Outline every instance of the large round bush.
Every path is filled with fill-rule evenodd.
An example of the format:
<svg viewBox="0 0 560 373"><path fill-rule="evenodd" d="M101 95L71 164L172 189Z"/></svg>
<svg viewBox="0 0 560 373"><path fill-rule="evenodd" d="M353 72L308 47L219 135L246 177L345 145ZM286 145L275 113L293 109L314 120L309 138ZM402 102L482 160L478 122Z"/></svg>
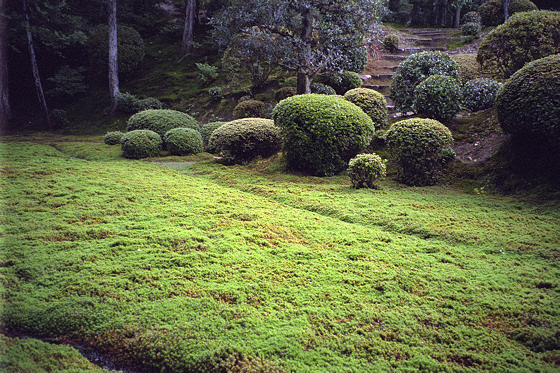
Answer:
<svg viewBox="0 0 560 373"><path fill-rule="evenodd" d="M147 129L158 133L160 136L164 136L169 129L184 127L199 130L199 123L192 117L185 113L174 110L164 109L155 109L151 110L145 110L137 113L130 117L127 123L127 130Z"/></svg>
<svg viewBox="0 0 560 373"><path fill-rule="evenodd" d="M175 128L166 132L164 136L164 142L167 150L173 155L181 156L201 153L203 150L203 142L201 134L197 130L190 128Z"/></svg>
<svg viewBox="0 0 560 373"><path fill-rule="evenodd" d="M507 78L524 66L528 62L554 54L560 53L560 12L544 11L515 13L507 22L499 26L487 35L479 47L477 59L484 69L495 70L499 77Z"/></svg>
<svg viewBox="0 0 560 373"><path fill-rule="evenodd" d="M204 124L200 130L200 133L202 137L203 141L204 148L208 150L208 151L212 153L213 151L209 148L208 147L208 143L211 136L214 131L215 130L227 122L216 121L218 122L210 122L206 124Z"/></svg>
<svg viewBox="0 0 560 373"><path fill-rule="evenodd" d="M489 0L479 6L478 11L481 18L481 23L486 26L495 26L504 22L504 15L503 0ZM508 9L508 15L510 16L518 12L523 12L537 10L539 9L534 3L529 0L511 0Z"/></svg>
<svg viewBox="0 0 560 373"><path fill-rule="evenodd" d="M144 43L139 33L131 27L119 25L117 30L118 44L118 70L120 78L129 76L139 67L144 57ZM107 25L100 25L95 28L89 36L87 45L90 64L93 72L100 76L106 77L108 72L108 56L109 34L109 29Z"/></svg>
<svg viewBox="0 0 560 373"><path fill-rule="evenodd" d="M484 78L479 78L468 81L464 84L462 92L463 94L463 107L474 112L490 108L494 105L497 94L502 85L502 84L492 79Z"/></svg>
<svg viewBox="0 0 560 373"><path fill-rule="evenodd" d="M134 130L124 134L121 140L121 148L123 157L133 159L140 159L148 157L154 157L158 155L162 148L162 144L163 144L161 136L156 132L149 130Z"/></svg>
<svg viewBox="0 0 560 373"><path fill-rule="evenodd" d="M461 87L457 79L448 76L440 75L434 75L427 78L418 85L415 90L414 110L420 114L436 120L445 122L453 118L460 109L462 100Z"/></svg>
<svg viewBox="0 0 560 373"><path fill-rule="evenodd" d="M392 79L391 88L391 98L393 99L396 109L402 112L413 111L414 95L414 91L417 85L431 75L444 75L459 79L459 68L457 63L447 53L429 51L412 54L399 65Z"/></svg>
<svg viewBox="0 0 560 373"><path fill-rule="evenodd" d="M386 177L386 162L378 155L374 153L370 154L359 154L349 161L348 174L354 188L366 188L379 189L375 182Z"/></svg>
<svg viewBox="0 0 560 373"><path fill-rule="evenodd" d="M273 118L276 124L281 127L284 135L284 149L288 162L288 166L292 169L320 176L333 175L346 169L349 160L364 149L370 142L375 130L372 119L358 107L341 97L313 94L290 97L280 102L273 111Z"/></svg>
<svg viewBox="0 0 560 373"><path fill-rule="evenodd" d="M247 100L238 103L235 107L233 111L233 116L235 119L248 118L262 118L265 110L265 106L264 102L256 100Z"/></svg>
<svg viewBox="0 0 560 373"><path fill-rule="evenodd" d="M353 103L362 109L372 120L376 129L384 127L387 121L388 112L386 99L382 94L374 90L366 88L356 88L346 92L344 96L345 99Z"/></svg>
<svg viewBox="0 0 560 373"><path fill-rule="evenodd" d="M245 163L260 157L268 157L276 153L281 149L282 139L280 130L271 119L255 118L243 118L226 123L214 130L209 140L209 147L216 153L221 153L222 157L222 162L226 164L238 164Z"/></svg>
<svg viewBox="0 0 560 373"><path fill-rule="evenodd" d="M436 120L431 119L411 118L394 123L386 133L386 142L392 157L396 162L399 181L409 185L431 185L437 182L449 153L449 147L453 140L452 135L448 128Z"/></svg>
<svg viewBox="0 0 560 373"><path fill-rule="evenodd" d="M484 73L481 66L476 59L476 54L456 54L451 56L453 60L455 60L459 66L460 75L462 83L464 83L470 80L477 78L482 78L484 75Z"/></svg>

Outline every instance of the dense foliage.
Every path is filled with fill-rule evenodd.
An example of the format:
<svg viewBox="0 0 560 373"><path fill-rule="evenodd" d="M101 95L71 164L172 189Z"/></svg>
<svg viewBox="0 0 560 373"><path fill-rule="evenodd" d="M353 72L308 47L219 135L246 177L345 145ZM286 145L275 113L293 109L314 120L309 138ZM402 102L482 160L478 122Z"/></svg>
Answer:
<svg viewBox="0 0 560 373"><path fill-rule="evenodd" d="M136 96L127 92L117 94L117 110L124 113L136 113L140 111L152 109L163 109L163 103L157 99L152 97L144 99L140 99Z"/></svg>
<svg viewBox="0 0 560 373"><path fill-rule="evenodd" d="M171 155L181 156L201 153L203 150L203 142L201 134L197 130L190 128L175 128L166 132L163 138L165 146Z"/></svg>
<svg viewBox="0 0 560 373"><path fill-rule="evenodd" d="M453 118L460 109L462 99L461 86L457 79L443 75L432 75L421 82L416 88L414 92L414 110L420 114L436 120L446 122Z"/></svg>
<svg viewBox="0 0 560 373"><path fill-rule="evenodd" d="M277 101L280 101L288 97L289 97L293 96L297 94L297 89L294 87L289 86L287 87L282 87L277 90L274 92L274 96Z"/></svg>
<svg viewBox="0 0 560 373"><path fill-rule="evenodd" d="M477 11L472 11L465 13L462 19L462 24L471 23L476 23L480 24L482 23L481 18Z"/></svg>
<svg viewBox="0 0 560 373"><path fill-rule="evenodd" d="M383 45L387 51L391 53L395 53L398 51L399 47L399 38L397 35L393 34L388 34L383 40Z"/></svg>
<svg viewBox="0 0 560 373"><path fill-rule="evenodd" d="M476 58L476 54L456 54L452 55L452 59L456 61L459 67L461 80L463 84L468 81L477 78L482 78L484 74L481 66L478 62Z"/></svg>
<svg viewBox="0 0 560 373"><path fill-rule="evenodd" d="M474 112L490 108L494 105L498 92L502 86L502 84L492 79L486 78L479 78L477 79L469 80L464 84L462 92L463 96L463 106L469 110Z"/></svg>
<svg viewBox="0 0 560 373"><path fill-rule="evenodd" d="M173 128L185 127L200 130L199 123L194 118L187 114L179 111L166 109L157 110L153 110L145 110L137 113L130 117L127 122L127 131L142 129L147 129L156 132L162 136L164 136L166 132Z"/></svg>
<svg viewBox="0 0 560 373"><path fill-rule="evenodd" d="M348 174L354 188L369 188L376 189L380 188L376 185L376 181L383 179L386 175L386 162L378 155L374 153L370 154L359 154L349 161Z"/></svg>
<svg viewBox="0 0 560 373"><path fill-rule="evenodd" d="M121 140L124 134L120 131L110 131L105 134L103 138L104 143L108 145L116 145L121 143Z"/></svg>
<svg viewBox="0 0 560 373"><path fill-rule="evenodd" d="M384 127L387 121L388 112L386 99L382 94L374 90L366 88L356 88L345 92L344 97L345 99L353 103L359 107L371 118L376 129Z"/></svg>
<svg viewBox="0 0 560 373"><path fill-rule="evenodd" d="M461 26L461 31L462 35L467 36L478 36L480 33L482 28L480 24L478 23L472 22L468 22L470 23L466 23Z"/></svg>
<svg viewBox="0 0 560 373"><path fill-rule="evenodd" d="M265 106L264 102L258 100L254 100L250 99L252 100L248 100L240 102L236 105L233 111L233 116L235 119L248 118L261 118L264 116Z"/></svg>
<svg viewBox="0 0 560 373"><path fill-rule="evenodd" d="M358 73L351 71L345 71L341 74L338 74L327 76L328 85L334 88L337 94L343 95L348 91L352 89L359 88L362 86L363 82L360 75Z"/></svg>
<svg viewBox="0 0 560 373"><path fill-rule="evenodd" d="M310 94L290 97L280 102L273 111L274 122L282 129L284 136L284 150L290 168L319 176L334 175L346 169L349 160L364 149L370 142L375 130L372 120L358 107L350 102L335 96Z"/></svg>
<svg viewBox="0 0 560 373"><path fill-rule="evenodd" d="M121 139L121 148L123 157L133 159L140 159L148 157L154 157L158 155L162 149L163 142L161 136L157 133L153 131L144 129L129 131L123 135Z"/></svg>
<svg viewBox="0 0 560 373"><path fill-rule="evenodd" d="M328 85L323 83L317 82L315 82L311 84L311 92L313 93L329 95L336 95L337 93L335 89Z"/></svg>
<svg viewBox="0 0 560 373"><path fill-rule="evenodd" d="M208 143L211 136L214 130L218 128L226 122L218 121L214 121L216 122L210 122L203 125L202 126L200 130L200 133L202 137L203 141L204 148L208 150L208 151L212 153L213 151L208 148Z"/></svg>
<svg viewBox="0 0 560 373"><path fill-rule="evenodd" d="M504 15L503 0L488 0L481 5L478 9L482 24L486 26L495 26L504 22ZM529 0L509 0L508 15L510 16L518 12L523 12L537 10L539 9L534 3Z"/></svg>

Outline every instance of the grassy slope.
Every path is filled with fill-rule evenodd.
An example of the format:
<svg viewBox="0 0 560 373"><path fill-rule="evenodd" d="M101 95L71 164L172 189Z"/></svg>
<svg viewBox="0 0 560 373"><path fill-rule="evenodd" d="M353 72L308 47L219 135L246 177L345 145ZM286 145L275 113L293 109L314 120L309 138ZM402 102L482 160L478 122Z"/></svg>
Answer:
<svg viewBox="0 0 560 373"><path fill-rule="evenodd" d="M76 340L109 352L124 364L138 364L148 369L165 367L172 370L204 371L247 366L299 371L369 371L418 369L428 371L553 371L558 360L560 270L558 266L560 210L556 204L532 206L510 198L467 195L440 187L408 188L385 181L382 191L352 190L344 177L318 179L280 173L278 163L228 168L204 160L181 173L164 167L119 158L119 148L91 142L58 141L52 137L55 147L23 142L2 143L3 244L0 260L3 306L2 327L57 340Z"/></svg>

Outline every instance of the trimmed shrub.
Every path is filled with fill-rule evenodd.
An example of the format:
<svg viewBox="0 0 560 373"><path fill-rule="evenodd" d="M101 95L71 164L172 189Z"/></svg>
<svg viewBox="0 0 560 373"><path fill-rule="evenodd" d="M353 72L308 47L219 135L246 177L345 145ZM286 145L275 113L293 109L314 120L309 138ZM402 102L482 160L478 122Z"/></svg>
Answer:
<svg viewBox="0 0 560 373"><path fill-rule="evenodd" d="M213 132L222 125L226 123L227 122L216 121L218 122L210 122L206 124L203 125L200 131L201 136L202 136L204 148L208 151L212 153L215 152L214 150L209 148L208 145L209 140Z"/></svg>
<svg viewBox="0 0 560 373"><path fill-rule="evenodd" d="M336 93L342 95L349 90L356 88L360 88L363 82L359 74L351 71L344 71L342 74L338 75L327 76L325 83L335 89Z"/></svg>
<svg viewBox="0 0 560 373"><path fill-rule="evenodd" d="M53 109L49 114L49 118L54 128L65 128L69 126L70 122L67 116L67 112L65 110L59 109Z"/></svg>
<svg viewBox="0 0 560 373"><path fill-rule="evenodd" d="M457 79L442 75L434 75L427 78L418 85L415 90L414 110L420 114L436 120L445 122L453 118L460 109L462 101L461 87Z"/></svg>
<svg viewBox="0 0 560 373"><path fill-rule="evenodd" d="M489 0L479 6L478 13L481 18L481 23L486 26L496 26L502 24L504 21L504 17L503 0ZM511 16L515 13L538 10L538 7L532 2L528 0L511 0L508 9L508 15Z"/></svg>
<svg viewBox="0 0 560 373"><path fill-rule="evenodd" d="M328 85L321 83L315 83L315 82L311 84L311 92L313 93L329 95L335 95L337 94L334 88L333 88Z"/></svg>
<svg viewBox="0 0 560 373"><path fill-rule="evenodd" d="M282 129L284 137L284 148L289 168L318 176L334 175L346 169L349 160L364 149L370 142L375 131L372 119L358 107L345 99L334 96L310 94L290 97L280 102L275 108L272 115L275 123Z"/></svg>
<svg viewBox="0 0 560 373"><path fill-rule="evenodd" d="M528 62L554 54L560 53L560 12L544 11L516 13L505 23L492 31L485 37L478 50L477 59L484 69L491 69L496 71L500 77L508 78Z"/></svg>
<svg viewBox="0 0 560 373"><path fill-rule="evenodd" d="M158 156L162 148L163 142L161 136L152 130L134 130L124 134L121 139L121 148L123 157L133 159L139 159Z"/></svg>
<svg viewBox="0 0 560 373"><path fill-rule="evenodd" d="M289 97L293 96L297 94L297 91L296 87L288 86L286 87L282 87L275 91L274 95L276 100L280 101L288 97Z"/></svg>
<svg viewBox="0 0 560 373"><path fill-rule="evenodd" d="M460 77L458 64L449 55L445 53L434 51L427 51L410 55L407 59L400 63L392 79L391 88L391 96L398 111L405 112L413 110L414 97L414 93L416 86L428 77L432 75L445 75L457 79Z"/></svg>
<svg viewBox="0 0 560 373"><path fill-rule="evenodd" d="M184 127L199 130L199 123L192 117L185 113L173 110L165 109L154 109L152 110L145 110L137 113L130 117L127 123L127 131L142 129L152 130L162 136L170 129Z"/></svg>
<svg viewBox="0 0 560 373"><path fill-rule="evenodd" d="M485 75L483 71L481 66L476 59L476 54L458 54L450 56L457 62L459 66L461 80L463 84L468 81L477 78L481 78Z"/></svg>
<svg viewBox="0 0 560 373"><path fill-rule="evenodd" d="M386 175L386 161L382 160L380 156L374 153L370 154L359 154L349 161L348 174L354 188L365 188L380 189L375 183L378 180L384 179Z"/></svg>
<svg viewBox="0 0 560 373"><path fill-rule="evenodd" d="M136 104L138 111L141 111L155 109L162 109L163 107L163 103L157 99L152 97L148 97L148 98L138 100L137 104Z"/></svg>
<svg viewBox="0 0 560 373"><path fill-rule="evenodd" d="M395 53L398 51L399 47L399 37L394 34L390 34L384 37L383 44L385 48L385 49L391 53Z"/></svg>
<svg viewBox="0 0 560 373"><path fill-rule="evenodd" d="M250 118L261 118L264 116L265 106L264 102L256 100L247 100L238 103L235 107L233 111L233 116L235 119Z"/></svg>
<svg viewBox="0 0 560 373"><path fill-rule="evenodd" d="M344 71L345 70L357 73L361 73L366 68L368 60L368 54L367 50L365 46L362 46L351 49L348 54L348 61L344 67Z"/></svg>
<svg viewBox="0 0 560 373"><path fill-rule="evenodd" d="M120 131L110 131L105 134L103 138L104 143L108 145L116 145L121 143L121 140L124 134Z"/></svg>
<svg viewBox="0 0 560 373"><path fill-rule="evenodd" d="M155 98L138 99L136 96L126 92L117 94L117 110L124 113L136 113L143 110L156 109L162 109L163 105L160 101Z"/></svg>
<svg viewBox="0 0 560 373"><path fill-rule="evenodd" d="M273 121L269 119L257 118L243 118L226 123L214 130L209 140L209 147L213 149L215 153L221 153L223 163L228 165L245 163L253 160L259 157L268 157L280 151L282 143L281 133L279 128L275 126Z"/></svg>
<svg viewBox="0 0 560 373"><path fill-rule="evenodd" d="M198 131L191 128L175 128L166 132L164 136L164 144L171 155L181 156L201 153L203 150L203 142L201 134Z"/></svg>
<svg viewBox="0 0 560 373"><path fill-rule="evenodd" d="M387 132L386 140L391 156L397 164L397 179L405 184L418 186L431 185L437 183L444 165L450 154L449 147L453 140L452 135L448 128L439 122L433 119L411 118L394 123Z"/></svg>
<svg viewBox="0 0 560 373"><path fill-rule="evenodd" d="M477 11L471 11L464 14L464 15L462 19L462 24L471 23L476 23L481 24L481 18Z"/></svg>
<svg viewBox="0 0 560 373"><path fill-rule="evenodd" d="M343 98L353 103L359 107L371 118L376 129L383 127L386 125L388 113L387 102L384 96L380 93L374 90L366 88L356 88L346 92Z"/></svg>
<svg viewBox="0 0 560 373"><path fill-rule="evenodd" d="M494 105L498 91L502 86L502 84L495 81L496 80L485 78L481 78L475 79L469 81L464 84L462 92L463 96L463 107L474 112L490 108Z"/></svg>
<svg viewBox="0 0 560 373"><path fill-rule="evenodd" d="M462 35L467 36L478 36L480 33L482 28L480 24L479 23L469 22L470 23L466 23L461 26L461 31Z"/></svg>

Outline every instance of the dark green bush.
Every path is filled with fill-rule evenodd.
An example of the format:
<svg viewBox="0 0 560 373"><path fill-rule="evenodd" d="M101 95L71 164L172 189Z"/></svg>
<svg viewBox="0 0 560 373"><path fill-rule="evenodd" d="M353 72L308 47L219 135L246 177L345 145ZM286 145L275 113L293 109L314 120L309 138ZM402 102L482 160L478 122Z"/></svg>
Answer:
<svg viewBox="0 0 560 373"><path fill-rule="evenodd" d="M166 132L164 136L164 144L171 155L181 156L201 153L203 150L203 142L201 134L198 131L191 128L175 128Z"/></svg>
<svg viewBox="0 0 560 373"><path fill-rule="evenodd" d="M385 37L383 41L383 45L387 51L391 53L395 53L398 51L399 47L399 37L394 34L390 34L386 36Z"/></svg>
<svg viewBox="0 0 560 373"><path fill-rule="evenodd" d="M160 101L152 97L144 99L138 99L136 96L126 92L117 94L117 111L125 113L136 113L140 111L152 109L162 109L163 105Z"/></svg>
<svg viewBox="0 0 560 373"><path fill-rule="evenodd" d="M216 80L218 76L217 67L210 65L206 63L195 63L198 70L197 79L203 86L205 86Z"/></svg>
<svg viewBox="0 0 560 373"><path fill-rule="evenodd" d="M489 0L479 6L478 13L481 18L481 23L486 26L496 26L504 22L504 17L503 0ZM510 16L518 12L522 12L538 10L538 7L532 2L528 0L511 0L508 9L508 15Z"/></svg>
<svg viewBox="0 0 560 373"><path fill-rule="evenodd" d="M464 24L461 26L461 31L462 35L467 36L478 36L480 33L482 28L480 24L478 23L473 22L469 22Z"/></svg>
<svg viewBox="0 0 560 373"><path fill-rule="evenodd" d="M248 162L260 157L269 157L281 150L282 140L280 129L276 126L272 120L260 118L243 118L226 123L214 130L209 140L209 148L213 149L215 153L221 153L223 164L239 164Z"/></svg>
<svg viewBox="0 0 560 373"><path fill-rule="evenodd" d="M310 94L290 97L280 102L273 111L274 122L282 129L284 136L284 150L288 164L291 169L319 176L334 175L346 169L349 160L364 149L370 142L375 131L372 120L358 107L345 99L334 96Z"/></svg>
<svg viewBox="0 0 560 373"><path fill-rule="evenodd" d="M121 139L121 148L123 157L133 159L140 159L148 157L154 157L159 155L159 153L162 149L163 142L161 136L156 132L149 130L134 130L124 134Z"/></svg>
<svg viewBox="0 0 560 373"><path fill-rule="evenodd" d="M116 145L121 143L121 140L124 134L120 131L110 131L105 134L103 138L104 143L108 145Z"/></svg>
<svg viewBox="0 0 560 373"><path fill-rule="evenodd" d="M275 91L274 96L275 94L275 100L280 101L288 97L289 97L293 96L297 94L297 91L296 87L288 86L286 87L282 87Z"/></svg>
<svg viewBox="0 0 560 373"><path fill-rule="evenodd" d="M410 55L407 59L400 63L392 79L391 88L391 96L395 104L396 109L402 112L413 111L414 93L416 86L428 77L432 75L444 75L459 79L459 68L457 63L447 53L427 51Z"/></svg>
<svg viewBox="0 0 560 373"><path fill-rule="evenodd" d="M499 26L488 34L480 45L477 56L478 62L486 69L496 70L498 77L507 78L524 66L528 62L554 54L560 53L560 12L544 11L516 13L505 23Z"/></svg>
<svg viewBox="0 0 560 373"><path fill-rule="evenodd" d="M366 88L356 88L346 92L344 96L345 99L353 103L362 109L372 120L376 129L383 127L386 125L388 113L387 102L384 96L380 93L374 90Z"/></svg>
<svg viewBox="0 0 560 373"><path fill-rule="evenodd" d="M208 147L209 140L214 130L218 128L222 125L226 123L227 122L216 121L218 122L210 122L206 124L203 125L200 131L201 136L202 136L204 148L211 153L215 152L216 151Z"/></svg>
<svg viewBox="0 0 560 373"><path fill-rule="evenodd" d="M369 188L376 189L380 188L374 183L378 180L385 178L386 174L386 161L382 160L380 156L374 153L370 154L359 154L349 161L348 173L354 188Z"/></svg>
<svg viewBox="0 0 560 373"><path fill-rule="evenodd" d="M432 75L420 83L415 89L414 110L420 114L436 120L446 122L453 118L460 109L462 101L461 85L457 79L448 76L440 75Z"/></svg>
<svg viewBox="0 0 560 373"><path fill-rule="evenodd" d="M367 50L364 45L360 47L354 48L350 50L348 56L349 56L348 61L344 67L344 70L351 71L356 73L360 73L366 68L368 60L368 55Z"/></svg>
<svg viewBox="0 0 560 373"><path fill-rule="evenodd" d="M70 122L67 116L67 112L65 110L59 109L53 109L49 114L49 118L54 128L65 128L69 126Z"/></svg>
<svg viewBox="0 0 560 373"><path fill-rule="evenodd" d="M266 108L264 102L256 100L247 100L238 103L235 107L233 111L233 116L235 119L250 118L261 118L264 116L265 108Z"/></svg>
<svg viewBox="0 0 560 373"><path fill-rule="evenodd" d="M311 92L313 93L329 95L335 95L337 94L334 88L322 83L315 82L311 84Z"/></svg>
<svg viewBox="0 0 560 373"><path fill-rule="evenodd" d="M191 116L185 113L173 110L163 109L154 109L152 110L145 110L137 113L130 117L127 123L127 131L142 129L147 129L156 132L162 136L168 131L173 128L177 128L184 127L199 130L200 128L198 122Z"/></svg>
<svg viewBox="0 0 560 373"><path fill-rule="evenodd" d="M88 86L85 80L84 72L85 68L81 67L77 68L72 68L67 65L62 65L55 75L47 80L54 84L54 87L46 92L48 96L58 98L73 98L84 93L88 90Z"/></svg>
<svg viewBox="0 0 560 373"><path fill-rule="evenodd" d="M157 99L152 97L150 97L143 99L139 99L136 105L138 111L141 111L155 109L162 109L163 107L163 103Z"/></svg>
<svg viewBox="0 0 560 373"><path fill-rule="evenodd" d="M479 78L477 79L471 80L465 83L462 90L463 96L463 107L474 112L490 108L494 105L497 94L502 85L494 80L486 78Z"/></svg>
<svg viewBox="0 0 560 373"><path fill-rule="evenodd" d="M453 140L452 135L448 128L436 120L431 119L411 118L394 123L387 132L386 140L391 156L396 162L398 172L397 176L398 180L406 184L419 186L430 185L437 183L444 165L450 154L449 147Z"/></svg>
<svg viewBox="0 0 560 373"><path fill-rule="evenodd" d="M481 24L481 18L477 11L471 11L469 12L468 12L463 16L461 24L472 23L476 23Z"/></svg>
<svg viewBox="0 0 560 373"><path fill-rule="evenodd" d="M345 71L339 75L332 75L325 77L325 81L324 83L334 88L337 94L343 95L347 91L352 89L361 87L363 82L359 74L351 71Z"/></svg>
<svg viewBox="0 0 560 373"><path fill-rule="evenodd" d="M482 70L481 66L476 59L476 54L456 54L451 56L453 60L455 60L459 66L461 80L463 84L464 83L470 80L477 78L482 78L485 74Z"/></svg>

